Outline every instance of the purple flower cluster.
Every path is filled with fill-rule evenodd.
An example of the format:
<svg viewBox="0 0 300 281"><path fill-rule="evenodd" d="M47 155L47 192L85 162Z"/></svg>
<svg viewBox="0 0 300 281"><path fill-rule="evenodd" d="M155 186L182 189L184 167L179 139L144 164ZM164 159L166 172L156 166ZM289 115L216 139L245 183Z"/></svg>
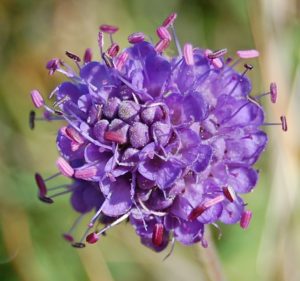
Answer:
<svg viewBox="0 0 300 281"><path fill-rule="evenodd" d="M257 57L257 50L237 51L237 62L230 58L225 59L226 48L215 52L193 47L190 43L181 48L173 27L176 14L171 14L156 31L160 41L155 45L149 43L142 32L132 34L127 38L131 46L121 51L112 38L118 27L101 25L98 39L102 62L92 61L91 49L87 49L82 59L69 52L65 53L78 66L78 73L63 61L55 58L46 64L50 74L61 71L70 80L61 84L51 93L50 98L56 98L52 108L46 105L38 90L32 91L31 96L35 106L44 108L44 119L49 120L64 120L64 124L58 131L56 142L60 156L56 162L59 173L46 179L37 173L36 180L39 190L39 197L43 202L52 203L54 197L60 194L71 193L71 205L80 215L71 229L63 236L76 247L84 247L83 240L93 244L110 228L125 220L129 221L145 245L157 251L165 249L171 240L190 245L200 241L206 247L205 226L211 224L234 224L238 222L244 229L248 226L252 213L245 208L242 194L251 192L257 183L258 173L253 166L266 146L268 136L260 129L264 122L264 111L259 101L262 96L269 95L272 102L276 102L277 90L276 84L272 82L269 92L250 98L251 84L245 73L253 68L250 64L244 64L245 69L241 74L233 68L242 60ZM75 243L73 236L75 228L83 216L95 211L80 241ZM46 186L47 181L60 175L70 178L72 182L53 189L62 188L60 192L50 196L51 189ZM165 56L165 51L174 39L179 55L172 57ZM104 33L110 37L111 45L104 51ZM31 111L30 118L31 128L38 118ZM280 125L287 130L286 119L282 115ZM99 223L105 224L99 231Z"/></svg>

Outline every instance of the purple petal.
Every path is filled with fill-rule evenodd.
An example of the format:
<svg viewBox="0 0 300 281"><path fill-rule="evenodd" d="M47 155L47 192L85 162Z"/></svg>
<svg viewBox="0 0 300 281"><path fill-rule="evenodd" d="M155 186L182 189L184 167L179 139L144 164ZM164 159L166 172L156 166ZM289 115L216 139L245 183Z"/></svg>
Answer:
<svg viewBox="0 0 300 281"><path fill-rule="evenodd" d="M207 105L199 92L192 92L184 97L182 107L183 105L183 110L185 117L185 121L193 120L197 122L202 120L207 117L207 112L208 108Z"/></svg>
<svg viewBox="0 0 300 281"><path fill-rule="evenodd" d="M205 170L207 167L211 159L212 155L212 150L210 146L208 145L199 145L198 150L198 156L196 161L193 165L193 170L198 173L199 173Z"/></svg>
<svg viewBox="0 0 300 281"><path fill-rule="evenodd" d="M108 179L103 182L102 185L106 187L104 188L109 190L110 194L105 202L103 206L103 213L109 216L116 217L126 213L128 211L129 211L133 203L132 201L131 186L130 182L127 176L117 177L116 181L112 182Z"/></svg>
<svg viewBox="0 0 300 281"><path fill-rule="evenodd" d="M140 162L138 169L139 173L145 177L146 178L152 181L155 181L158 186L162 189L164 189L170 187L178 178L181 175L182 171L182 166L176 162L171 160L165 161L156 156L152 159L149 159L149 158L144 161Z"/></svg>
<svg viewBox="0 0 300 281"><path fill-rule="evenodd" d="M156 55L151 55L146 57L145 64L145 73L146 71L145 77L144 86L148 91L148 93L154 97L156 97L160 95L161 89L163 85L169 76L171 71L171 67L168 61L163 58L163 57Z"/></svg>
<svg viewBox="0 0 300 281"><path fill-rule="evenodd" d="M259 132L240 138L236 139L230 138L226 140L226 152L227 150L226 158L232 162L239 162L243 163L252 164L256 162L261 153L264 149L266 145L267 141L267 136L264 132L260 131Z"/></svg>
<svg viewBox="0 0 300 281"><path fill-rule="evenodd" d="M197 221L197 220L192 222L181 220L179 224L175 229L174 227L174 235L175 239L185 245L191 245L199 241L203 238L204 226L203 224Z"/></svg>
<svg viewBox="0 0 300 281"><path fill-rule="evenodd" d="M227 203L223 203L223 209L220 217L219 218L220 221L225 224L234 224L238 222L241 218L242 213L244 209L243 205L238 204L240 203L235 202L231 203L232 202L225 202Z"/></svg>
<svg viewBox="0 0 300 281"><path fill-rule="evenodd" d="M228 164L228 172L229 174L228 183L236 192L241 193L249 193L253 188L256 184L258 179L258 175L256 171L252 168L247 166L241 166L238 164Z"/></svg>

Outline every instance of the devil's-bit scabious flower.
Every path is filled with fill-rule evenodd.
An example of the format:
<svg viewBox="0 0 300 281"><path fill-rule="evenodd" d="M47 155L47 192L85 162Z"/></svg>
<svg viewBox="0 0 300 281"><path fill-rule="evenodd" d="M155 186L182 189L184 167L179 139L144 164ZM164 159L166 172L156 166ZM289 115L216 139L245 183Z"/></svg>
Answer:
<svg viewBox="0 0 300 281"><path fill-rule="evenodd" d="M268 136L260 128L265 125L263 109L259 100L268 94L274 104L277 97L277 85L271 82L269 92L256 96L250 96L251 84L246 73L253 68L250 64L244 63L244 72L240 73L233 69L245 59L255 58L260 54L255 50L237 51L237 61L226 57L227 49L215 51L200 49L188 43L181 48L173 26L176 16L174 12L157 28L158 42L154 45L146 40L147 36L140 31L127 36L130 46L120 52L120 46L113 41L113 35L119 28L102 24L98 37L101 61L92 60L92 51L87 48L82 60L76 55L69 52L65 53L75 63L79 70L75 71L63 60L55 58L49 61L46 66L52 76L56 71L65 74L69 80L57 86L49 97L55 99L52 107L47 106L38 90L31 91L32 101L36 108L44 108L44 116L37 118L34 112L30 112L30 127L34 127L34 121L40 119L64 121L57 134L56 143L60 155L56 163L59 172L45 180L38 172L35 177L39 191L38 198L47 203L52 203L55 196L71 193L71 205L80 215L64 238L76 247L84 247L84 241L95 244L104 232L127 219L135 229L143 244L157 251L163 250L171 242L178 241L187 246L200 241L205 246L205 229L207 225L220 223L233 224L239 222L243 229L249 225L252 214L245 206L242 195L251 191L257 183L258 172L253 166L265 148ZM74 231L84 215L90 216L90 221L81 239L74 240ZM71 183L48 189L46 183L59 175L69 178ZM170 58L164 53L173 39L178 50L178 55ZM111 43L104 52L104 36L109 36ZM280 124L287 131L286 118L282 115ZM62 189L52 195L54 189ZM105 224L99 231L99 223Z"/></svg>

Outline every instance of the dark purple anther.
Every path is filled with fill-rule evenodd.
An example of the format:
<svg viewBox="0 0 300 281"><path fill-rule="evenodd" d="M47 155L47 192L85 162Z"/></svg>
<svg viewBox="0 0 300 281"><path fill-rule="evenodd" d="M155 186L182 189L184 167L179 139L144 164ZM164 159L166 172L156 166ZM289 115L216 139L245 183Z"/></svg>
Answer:
<svg viewBox="0 0 300 281"><path fill-rule="evenodd" d="M282 116L280 117L282 128L283 131L287 131L288 130L287 119L286 121L286 116Z"/></svg>
<svg viewBox="0 0 300 281"><path fill-rule="evenodd" d="M249 225L252 217L252 212L248 210L245 210L242 214L242 216L240 222L240 226L244 229L248 228Z"/></svg>
<svg viewBox="0 0 300 281"><path fill-rule="evenodd" d="M114 43L108 48L107 52L109 56L113 58L118 54L119 50L120 49L118 44Z"/></svg>
<svg viewBox="0 0 300 281"><path fill-rule="evenodd" d="M39 197L45 197L47 193L47 188L43 178L42 177L39 173L36 173L35 176L35 180L39 190Z"/></svg>
<svg viewBox="0 0 300 281"><path fill-rule="evenodd" d="M215 59L223 56L227 53L227 49L226 48L224 49L218 50L214 52L208 54L207 57L210 59Z"/></svg>
<svg viewBox="0 0 300 281"><path fill-rule="evenodd" d="M94 233L89 233L91 234L87 235L86 240L89 244L93 244L97 242L99 239L99 235L98 237L97 233L93 232Z"/></svg>
<svg viewBox="0 0 300 281"><path fill-rule="evenodd" d="M163 53L162 52L169 47L170 43L170 41L166 39L162 39L164 40L160 40L155 46L155 50L159 53Z"/></svg>
<svg viewBox="0 0 300 281"><path fill-rule="evenodd" d="M158 36L161 40L166 39L170 41L171 41L172 37L171 39L171 35L166 27L162 26L160 26L156 31Z"/></svg>
<svg viewBox="0 0 300 281"><path fill-rule="evenodd" d="M137 33L134 33L128 36L128 42L132 44L137 44L135 43L143 42L145 38L145 37L144 33L140 32L135 32Z"/></svg>
<svg viewBox="0 0 300 281"><path fill-rule="evenodd" d="M92 50L89 48L88 47L85 51L83 58L84 63L88 63L92 61Z"/></svg>
<svg viewBox="0 0 300 281"><path fill-rule="evenodd" d="M204 53L205 56L210 60L212 65L216 68L219 69L223 67L223 63L221 59L219 57L213 58L209 58L213 53L210 49L206 49Z"/></svg>
<svg viewBox="0 0 300 281"><path fill-rule="evenodd" d="M45 203L50 204L54 203L54 202L51 198L47 197L39 197L39 200Z"/></svg>
<svg viewBox="0 0 300 281"><path fill-rule="evenodd" d="M118 56L115 63L115 66L118 71L121 71L128 58L128 56L129 56L127 52L124 52Z"/></svg>
<svg viewBox="0 0 300 281"><path fill-rule="evenodd" d="M272 103L276 103L277 99L277 84L274 82L273 81L270 85L270 93L271 101Z"/></svg>
<svg viewBox="0 0 300 281"><path fill-rule="evenodd" d="M172 13L164 20L162 25L167 28L174 24L175 19L176 21L177 15L176 13Z"/></svg>
<svg viewBox="0 0 300 281"><path fill-rule="evenodd" d="M207 201L193 209L191 213L189 214L188 219L188 220L193 221L203 214L203 212L207 210L209 208L223 201L224 200L224 196L222 195L220 195L216 197Z"/></svg>
<svg viewBox="0 0 300 281"><path fill-rule="evenodd" d="M84 248L86 245L84 243L80 242L76 242L71 244L73 245L72 246L76 248Z"/></svg>
<svg viewBox="0 0 300 281"><path fill-rule="evenodd" d="M105 25L102 25L99 27L102 32L110 34L113 34L118 31L119 28L115 26L109 25L103 24Z"/></svg>
<svg viewBox="0 0 300 281"><path fill-rule="evenodd" d="M234 202L234 201L236 198L235 192L234 192L233 188L229 186L225 186L224 188L223 186L223 191L224 195L230 202Z"/></svg>
<svg viewBox="0 0 300 281"><path fill-rule="evenodd" d="M32 131L35 127L35 111L31 110L33 111L30 111L29 116L29 126L31 130L32 128Z"/></svg>
<svg viewBox="0 0 300 281"><path fill-rule="evenodd" d="M67 241L71 243L75 240L74 239L72 235L68 233L64 233L63 236L63 238Z"/></svg>
<svg viewBox="0 0 300 281"><path fill-rule="evenodd" d="M164 227L162 223L156 223L154 226L152 234L152 243L156 246L158 247L162 245L163 241L164 229Z"/></svg>
<svg viewBox="0 0 300 281"><path fill-rule="evenodd" d="M246 69L247 70L252 70L253 69L253 65L249 64L245 63L247 64L244 64L244 66Z"/></svg>
<svg viewBox="0 0 300 281"><path fill-rule="evenodd" d="M78 56L70 52L66 51L65 54L71 59L77 62L80 62L81 60Z"/></svg>

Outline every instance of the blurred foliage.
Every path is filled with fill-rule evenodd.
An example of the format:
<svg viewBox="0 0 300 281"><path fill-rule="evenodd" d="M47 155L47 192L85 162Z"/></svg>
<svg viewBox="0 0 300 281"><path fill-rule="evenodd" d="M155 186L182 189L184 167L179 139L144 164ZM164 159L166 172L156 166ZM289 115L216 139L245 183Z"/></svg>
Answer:
<svg viewBox="0 0 300 281"><path fill-rule="evenodd" d="M290 280L300 280L298 267L300 247L299 234L299 198L297 189L299 182L299 152L298 115L299 98L295 94L300 88L300 32L300 5L298 0L283 1L279 0L163 0L92 0L88 1L56 0L1 0L0 6L0 172L0 279L4 281L33 280L106 280L110 281L169 280L207 280L200 265L199 256L200 246L186 247L176 245L173 255L163 263L164 254L157 254L142 246L131 228L126 225L118 226L97 244L79 251L66 244L60 234L68 229L77 215L70 208L67 197L59 198L56 204L49 206L43 205L37 199L33 175L36 170L47 176L55 172L54 162L57 156L55 144L55 134L59 124L39 123L33 132L28 129L28 112L32 107L28 92L33 88L39 88L45 97L63 77L57 75L49 78L44 67L47 60L53 57L63 57L65 49L82 55L86 47L92 47L97 57L97 33L99 24L108 23L120 26L116 39L124 48L129 33L143 31L155 39L155 29L170 12L176 11L179 16L176 25L178 36L182 42L187 41L199 46L213 49L228 48L230 56L238 49L258 48L262 54L259 63L254 62L255 70L249 74L254 83L254 92L263 92L272 78L277 81L282 90L281 104L271 109L267 101L268 114L267 119L278 117L282 111L288 112L291 133L284 135L276 128L270 128L270 146L257 167L261 169L261 179L253 194L246 197L255 217L249 229L244 231L237 226L222 226L223 238L217 241L217 230L212 230L227 280ZM170 54L175 53L175 48L171 48Z"/></svg>

